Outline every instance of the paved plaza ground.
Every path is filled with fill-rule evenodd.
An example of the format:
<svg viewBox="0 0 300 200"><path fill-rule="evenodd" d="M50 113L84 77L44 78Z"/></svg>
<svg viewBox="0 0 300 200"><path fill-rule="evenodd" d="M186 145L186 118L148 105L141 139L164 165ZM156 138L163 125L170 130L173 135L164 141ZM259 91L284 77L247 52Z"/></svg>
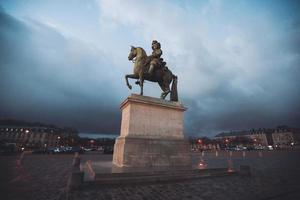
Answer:
<svg viewBox="0 0 300 200"><path fill-rule="evenodd" d="M72 155L39 155L25 154L22 158L20 155L10 156L0 156L0 187L1 199L15 200L28 199L41 200L67 199L77 200L112 199L259 199L263 200L272 199L276 200L283 199L300 199L300 150L294 150L292 151L268 151L232 152L231 157L229 152L216 152L193 153L193 165L204 166L208 168L223 167L230 167L237 168L242 164L249 164L252 168L252 176L248 177L242 176L218 177L197 179L163 183L140 184L138 185L134 184L113 186L107 186L70 192L67 196L67 181L70 175L72 160ZM100 161L108 161L112 160L112 155L90 154L82 154L82 164L89 160L93 162Z"/></svg>

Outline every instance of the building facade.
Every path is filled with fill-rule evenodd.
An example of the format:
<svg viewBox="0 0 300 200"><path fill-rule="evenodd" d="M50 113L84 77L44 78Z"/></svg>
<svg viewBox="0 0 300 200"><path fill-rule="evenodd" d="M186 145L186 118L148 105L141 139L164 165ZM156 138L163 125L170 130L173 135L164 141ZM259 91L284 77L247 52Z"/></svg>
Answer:
<svg viewBox="0 0 300 200"><path fill-rule="evenodd" d="M279 148L289 148L293 146L298 145L300 141L300 135L298 129L289 128L286 126L278 126L277 128L273 129L253 129L251 130L239 131L223 132L216 135L215 138L221 140L225 140L229 142L232 141L237 140L237 138L241 138L242 137L247 138L252 142L254 146L273 146Z"/></svg>
<svg viewBox="0 0 300 200"><path fill-rule="evenodd" d="M17 148L27 147L29 148L33 148L48 147L57 146L61 137L61 133L59 129L46 127L32 127L10 126L2 126L4 125L0 126L0 140L6 143L10 143L15 144Z"/></svg>
<svg viewBox="0 0 300 200"><path fill-rule="evenodd" d="M281 126L274 129L272 136L273 142L275 147L282 148L287 148L296 145L300 141L299 138L299 132L295 129L283 126Z"/></svg>

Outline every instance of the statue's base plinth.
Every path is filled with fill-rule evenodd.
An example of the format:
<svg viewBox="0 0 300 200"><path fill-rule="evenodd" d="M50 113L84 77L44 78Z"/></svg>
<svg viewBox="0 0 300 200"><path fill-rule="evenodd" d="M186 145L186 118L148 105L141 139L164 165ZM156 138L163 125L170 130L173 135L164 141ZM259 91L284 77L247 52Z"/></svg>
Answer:
<svg viewBox="0 0 300 200"><path fill-rule="evenodd" d="M134 138L118 137L116 140L113 161L114 164L120 167L147 167L145 168L154 167L176 167L191 166L191 162L190 153L188 150L189 146L187 142L183 140L154 139Z"/></svg>
<svg viewBox="0 0 300 200"><path fill-rule="evenodd" d="M113 164L119 167L143 167L147 168L152 167L191 167L191 157L188 143L185 139L183 132L183 112L187 109L177 102L172 102L160 99L136 95L130 95L121 105L122 115L121 134L117 139L114 147Z"/></svg>

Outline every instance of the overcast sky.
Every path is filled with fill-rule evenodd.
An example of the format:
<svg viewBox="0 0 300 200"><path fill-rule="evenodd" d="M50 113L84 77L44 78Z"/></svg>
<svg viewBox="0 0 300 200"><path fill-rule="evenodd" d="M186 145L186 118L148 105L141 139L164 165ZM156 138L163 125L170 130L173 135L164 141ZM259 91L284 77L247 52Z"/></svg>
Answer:
<svg viewBox="0 0 300 200"><path fill-rule="evenodd" d="M131 92L138 93L140 88L134 84L133 91L129 91L125 84L124 75L132 72L132 64L127 58L131 45L143 47L150 54L152 40L157 40L162 44L163 56L172 72L179 77L178 86L180 100L188 109L185 114L185 130L187 134L212 136L221 131L237 130L264 127L273 127L284 124L296 127L300 125L300 5L299 1L251 0L176 1L106 0L70 0L66 1L54 0L0 0L0 119L12 118L30 121L37 121L64 126L72 126L83 132L95 132L113 134L118 134L120 126L120 114L119 105ZM146 82L145 87L145 95L159 97L161 91L157 84Z"/></svg>

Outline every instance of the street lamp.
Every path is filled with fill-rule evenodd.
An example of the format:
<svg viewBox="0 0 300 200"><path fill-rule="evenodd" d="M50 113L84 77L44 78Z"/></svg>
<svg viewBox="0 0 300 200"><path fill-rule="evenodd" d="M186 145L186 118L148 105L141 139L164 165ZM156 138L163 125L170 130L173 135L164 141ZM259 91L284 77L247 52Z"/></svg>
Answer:
<svg viewBox="0 0 300 200"><path fill-rule="evenodd" d="M90 140L90 145L92 149L94 147L94 143L95 141L94 140Z"/></svg>
<svg viewBox="0 0 300 200"><path fill-rule="evenodd" d="M255 138L254 137L253 142L254 146L257 146L257 139Z"/></svg>
<svg viewBox="0 0 300 200"><path fill-rule="evenodd" d="M62 137L58 136L57 137L57 141L58 139L57 143L58 147L60 144L60 138Z"/></svg>
<svg viewBox="0 0 300 200"><path fill-rule="evenodd" d="M228 140L226 137L225 142L226 150L228 148L229 138Z"/></svg>

